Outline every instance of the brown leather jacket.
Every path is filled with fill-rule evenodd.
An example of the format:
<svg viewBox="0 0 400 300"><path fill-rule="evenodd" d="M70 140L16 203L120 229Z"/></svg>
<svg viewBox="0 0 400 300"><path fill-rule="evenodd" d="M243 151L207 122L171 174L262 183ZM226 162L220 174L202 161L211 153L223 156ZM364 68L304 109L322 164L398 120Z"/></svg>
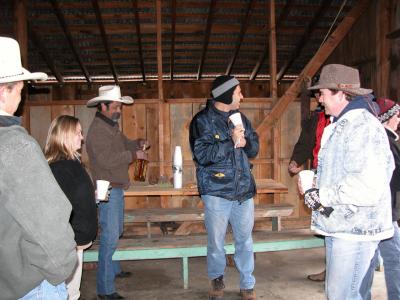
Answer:
<svg viewBox="0 0 400 300"><path fill-rule="evenodd" d="M118 123L113 121L102 114L97 112L89 128L86 139L86 148L88 153L90 164L90 170L94 181L100 179L110 181L112 186L127 189L130 184L128 170L130 164L136 157L135 153L139 144L137 140L130 140L120 131Z"/></svg>

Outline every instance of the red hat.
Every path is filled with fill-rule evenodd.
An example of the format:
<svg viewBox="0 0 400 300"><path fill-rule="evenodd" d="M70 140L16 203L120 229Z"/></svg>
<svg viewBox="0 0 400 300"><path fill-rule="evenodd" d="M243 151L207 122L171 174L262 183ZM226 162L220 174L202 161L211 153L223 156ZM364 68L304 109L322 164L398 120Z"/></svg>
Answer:
<svg viewBox="0 0 400 300"><path fill-rule="evenodd" d="M398 114L400 110L400 105L393 101L393 100L382 98L380 98L376 101L379 107L379 113L378 118L381 123L383 123L389 120L393 116Z"/></svg>

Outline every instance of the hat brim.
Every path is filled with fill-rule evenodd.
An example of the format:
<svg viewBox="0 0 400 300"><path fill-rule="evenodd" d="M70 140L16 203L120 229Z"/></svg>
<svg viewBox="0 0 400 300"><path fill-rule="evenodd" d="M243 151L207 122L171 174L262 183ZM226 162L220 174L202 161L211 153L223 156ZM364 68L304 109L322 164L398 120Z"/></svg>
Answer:
<svg viewBox="0 0 400 300"><path fill-rule="evenodd" d="M9 76L2 78L0 78L0 83L8 83L20 81L26 81L35 80L42 81L47 80L48 76L46 73L40 72L34 72L32 73L27 70L24 68L22 68L22 74L20 74L13 76Z"/></svg>
<svg viewBox="0 0 400 300"><path fill-rule="evenodd" d="M99 103L104 102L111 102L109 101L116 102L121 102L121 103L129 105L129 104L133 104L134 102L133 98L129 96L123 96L119 98L115 98L102 96L99 96L92 99L90 99L87 103L87 107L94 107L98 105Z"/></svg>
<svg viewBox="0 0 400 300"><path fill-rule="evenodd" d="M358 88L342 88L338 89L337 86L338 85L322 84L318 84L308 88L308 90L309 90L330 89L343 91L352 95L365 95L370 94L374 91L370 89Z"/></svg>

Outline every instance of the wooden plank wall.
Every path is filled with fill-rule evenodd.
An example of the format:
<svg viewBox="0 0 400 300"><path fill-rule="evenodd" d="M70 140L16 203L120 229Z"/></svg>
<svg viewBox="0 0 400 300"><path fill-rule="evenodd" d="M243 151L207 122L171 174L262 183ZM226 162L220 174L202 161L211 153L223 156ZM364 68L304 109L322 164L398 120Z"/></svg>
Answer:
<svg viewBox="0 0 400 300"><path fill-rule="evenodd" d="M96 110L85 106L86 100L76 100L60 99L56 101L48 101L50 96L54 96L66 94L54 89L40 101L40 96L31 97L30 101L25 103L25 111L29 113L28 124L32 134L43 148L51 120L62 114L74 115L80 119L85 137ZM164 157L166 168L165 172L168 177L172 178L172 154L176 145L182 146L184 162L184 184L189 185L195 183L195 169L188 141L188 130L191 119L200 109L204 108L205 103L196 99L192 102L189 97L187 101L179 102L170 101L166 105L169 118L169 132L163 133L171 137L167 153L171 153L171 157ZM159 173L158 141L159 137L158 126L158 107L157 99L138 99L134 105L123 107L121 122L121 127L124 133L130 138L146 138L151 145L149 152L150 163L148 172L148 176L158 177ZM300 129L300 102L296 102L290 105L279 126L281 155L278 159L283 182L290 188L290 194L282 196L281 201L292 203L296 208L291 220L294 226L304 227L308 225L308 212L303 206L299 199L295 184L296 179L288 176L287 167L293 146L297 139ZM257 158L252 161L254 165L254 174L256 178L272 178L273 168L273 141L271 132L260 137L260 152ZM241 106L241 111L251 120L253 127L257 127L260 122L269 112L272 106L272 100L268 98L258 99L246 100ZM162 207L160 197L129 197L126 201L126 209L149 207ZM169 207L178 207L197 206L199 202L199 197L174 197L167 201ZM69 96L89 99L95 95L96 87L89 89L77 87L75 92L71 92L69 87ZM192 93L188 85L183 84L184 88L179 91L172 87L167 93L173 93L179 97L186 96L193 96L193 90L205 90L203 84L192 88ZM258 95L264 96L264 88L260 88L259 83L254 85L244 84L245 89L253 96ZM272 195L263 195L256 198L256 203L270 203L274 201ZM89 163L85 149L82 156L84 163ZM132 177L133 171L131 165L130 176ZM128 94L128 89L122 93ZM150 89L147 85L144 89ZM152 92L147 95L152 96Z"/></svg>

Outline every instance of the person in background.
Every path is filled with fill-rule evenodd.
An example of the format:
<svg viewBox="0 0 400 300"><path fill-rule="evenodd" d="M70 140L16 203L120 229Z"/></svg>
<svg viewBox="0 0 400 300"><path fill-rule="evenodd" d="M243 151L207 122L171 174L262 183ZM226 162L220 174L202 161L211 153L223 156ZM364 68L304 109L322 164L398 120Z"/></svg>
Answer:
<svg viewBox="0 0 400 300"><path fill-rule="evenodd" d="M48 133L44 153L55 178L72 205L72 211L70 221L75 234L75 240L77 244L78 264L75 270L66 282L69 297L68 300L74 300L79 299L83 259L83 251L91 246L92 242L95 238L97 231L97 209L95 201L95 190L91 179L80 160L80 151L83 139L81 126L78 119L72 116L66 115L62 115L53 120L50 126Z"/></svg>
<svg viewBox="0 0 400 300"><path fill-rule="evenodd" d="M256 186L251 170L251 165L248 159L254 157L258 154L259 146L258 136L252 127L250 121L241 113L242 125L234 126L229 118L233 113L237 113L243 96L238 80L232 76L223 75L216 78L213 83L211 92L213 99L209 101L207 106L194 117L190 125L189 140L196 167L196 174L199 192L205 207L205 224L208 236L207 251L207 260L208 276L211 281L211 288L209 294L209 299L222 299L225 286L223 280L226 264L224 244L228 223L231 224L235 241L235 252L234 256L235 264L240 274L240 293L243 300L252 300L256 299L254 288L255 280L253 275L254 265L254 259L252 233L254 222L254 206L253 197L256 192Z"/></svg>
<svg viewBox="0 0 400 300"><path fill-rule="evenodd" d="M311 229L317 233L325 236L326 254L326 271L325 290L328 300L362 299L360 288L380 241L392 237L393 231L391 216L390 182L394 167L393 156L390 149L386 132L375 116L369 111L372 104L371 90L361 88L358 70L344 65L331 64L323 67L318 83L308 89L320 91L321 95L319 100L324 106L327 114L334 116L333 123L325 128L318 157L318 164L315 187L303 192L299 181L299 190L304 196L306 205L312 209Z"/></svg>
<svg viewBox="0 0 400 300"><path fill-rule="evenodd" d="M121 115L122 104L133 104L133 99L128 96L121 96L120 86L108 85L99 88L99 96L88 101L87 107L97 107L98 110L89 128L86 139L86 147L89 157L91 173L94 181L99 180L108 180L112 187L108 201L102 201L99 205L100 241L97 276L97 293L99 299L121 299L125 298L115 291L115 277L123 278L131 276L130 272L122 271L119 261L113 261L112 257L117 247L118 241L123 232L124 214L124 189L128 188L130 184L128 172L129 165L136 159L148 159L145 150L147 143L144 139L132 140L128 139L120 130L118 121Z"/></svg>
<svg viewBox="0 0 400 300"><path fill-rule="evenodd" d="M0 253L0 298L4 300L14 300L19 298L25 300L64 300L68 297L64 282L72 272L77 263L76 246L73 232L69 220L71 212L71 205L54 178L38 144L20 124L20 119L14 115L20 103L24 80L45 80L48 76L44 73L31 73L22 67L21 62L19 45L16 40L5 37L0 37L0 217L0 238L1 242Z"/></svg>
<svg viewBox="0 0 400 300"><path fill-rule="evenodd" d="M389 140L390 148L394 157L395 167L390 183L391 195L392 217L394 232L393 238L382 240L379 245L371 262L370 267L364 279L362 289L364 299L371 300L371 293L369 287L372 283L374 275L374 271L379 261L379 253L383 260L385 279L387 290L388 300L396 300L400 299L400 232L398 224L400 217L400 150L397 144L399 137L397 132L400 121L399 115L400 109L400 105L389 99L380 98L376 101L379 107L379 113L378 118L385 128Z"/></svg>
<svg viewBox="0 0 400 300"><path fill-rule="evenodd" d="M322 136L325 128L331 123L331 117L325 113L324 107L319 103L318 107L312 112L311 116L303 121L301 132L299 138L294 147L288 167L288 170L291 176L298 174L303 169L302 165L310 159L311 161L311 168L316 170L318 165L318 153L320 149ZM307 278L312 281L320 282L325 280L325 269L322 272L308 275ZM317 102L319 98L319 92L314 92Z"/></svg>

